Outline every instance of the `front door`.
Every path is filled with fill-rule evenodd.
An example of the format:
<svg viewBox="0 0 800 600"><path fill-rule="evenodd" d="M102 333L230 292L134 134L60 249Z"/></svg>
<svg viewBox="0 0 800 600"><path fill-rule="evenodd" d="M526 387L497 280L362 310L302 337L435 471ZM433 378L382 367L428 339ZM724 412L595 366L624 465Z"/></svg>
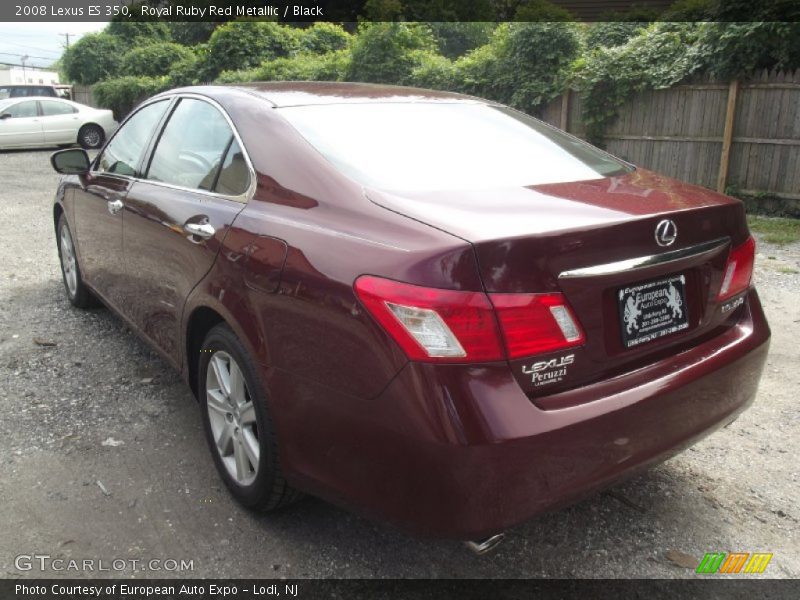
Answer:
<svg viewBox="0 0 800 600"><path fill-rule="evenodd" d="M44 141L41 122L38 112L38 105L36 100L20 101L0 111L0 148L27 147L41 145Z"/></svg>
<svg viewBox="0 0 800 600"><path fill-rule="evenodd" d="M235 218L244 206L251 181L249 168L231 126L218 108L200 98L184 97L175 105L154 149L144 180L138 181L130 189L125 205L124 247L127 289L122 309L148 338L177 364L181 361L180 328L183 306L191 291L209 271Z"/></svg>
<svg viewBox="0 0 800 600"><path fill-rule="evenodd" d="M83 278L106 301L118 309L124 282L124 268L122 240L123 220L123 207L132 184L139 175L143 158L148 144L170 101L164 100L146 106L138 111L125 122L94 162L92 170L81 178L82 187L75 191L73 198L73 230Z"/></svg>

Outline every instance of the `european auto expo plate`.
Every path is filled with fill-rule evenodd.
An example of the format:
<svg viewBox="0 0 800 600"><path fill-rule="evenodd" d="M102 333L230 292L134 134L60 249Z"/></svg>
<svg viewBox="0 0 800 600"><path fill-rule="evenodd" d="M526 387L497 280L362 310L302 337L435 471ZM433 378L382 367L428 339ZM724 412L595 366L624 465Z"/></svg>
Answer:
<svg viewBox="0 0 800 600"><path fill-rule="evenodd" d="M688 328L688 319L685 295L685 275L677 275L670 278L623 288L618 291L618 302L623 343L626 348L631 348Z"/></svg>

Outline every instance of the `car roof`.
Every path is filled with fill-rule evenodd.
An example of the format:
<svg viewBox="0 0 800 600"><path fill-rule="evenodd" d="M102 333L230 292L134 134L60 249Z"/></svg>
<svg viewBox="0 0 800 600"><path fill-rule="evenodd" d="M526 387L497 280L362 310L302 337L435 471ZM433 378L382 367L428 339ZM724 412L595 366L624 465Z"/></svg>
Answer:
<svg viewBox="0 0 800 600"><path fill-rule="evenodd" d="M359 103L409 103L414 102L487 104L485 100L451 92L439 91L409 87L364 83L330 82L256 82L224 86L202 86L191 88L184 88L178 91L192 91L213 97L225 90L236 90L268 100L274 107Z"/></svg>

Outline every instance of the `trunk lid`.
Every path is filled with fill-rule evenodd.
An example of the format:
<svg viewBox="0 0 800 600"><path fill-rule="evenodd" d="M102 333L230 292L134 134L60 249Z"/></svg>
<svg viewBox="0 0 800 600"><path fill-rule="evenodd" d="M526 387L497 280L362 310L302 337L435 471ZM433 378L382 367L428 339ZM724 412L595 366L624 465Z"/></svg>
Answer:
<svg viewBox="0 0 800 600"><path fill-rule="evenodd" d="M586 335L586 344L571 350L510 362L519 383L536 403L549 408L546 397L573 387L633 370L715 335L730 322L736 311L723 311L716 301L729 249L747 240L748 232L742 204L738 200L641 169L620 176L587 181L493 190L391 194L370 189L367 196L379 205L448 232L474 244L481 277L487 292L514 293L564 292ZM624 316L620 304L620 290L638 289L639 285L666 282L673 277L683 282L687 323L684 329L628 348L623 338ZM656 243L656 225L667 218L677 226L677 239L666 248Z"/></svg>

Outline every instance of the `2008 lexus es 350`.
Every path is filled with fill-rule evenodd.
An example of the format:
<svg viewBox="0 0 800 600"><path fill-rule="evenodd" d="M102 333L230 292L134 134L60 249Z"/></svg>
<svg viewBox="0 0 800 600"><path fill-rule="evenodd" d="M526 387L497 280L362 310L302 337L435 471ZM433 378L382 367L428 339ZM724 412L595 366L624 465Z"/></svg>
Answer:
<svg viewBox="0 0 800 600"><path fill-rule="evenodd" d="M54 168L65 175L57 190L53 215L66 292L73 305L85 308L100 299L179 369L199 400L211 454L230 492L248 508L275 509L308 492L421 533L490 543L496 533L667 458L736 418L754 399L771 335L751 279L755 250L740 201L633 166L520 112L495 103L449 93L364 84L278 83L177 89L150 98L133 112L92 162L80 148L54 154Z"/></svg>

